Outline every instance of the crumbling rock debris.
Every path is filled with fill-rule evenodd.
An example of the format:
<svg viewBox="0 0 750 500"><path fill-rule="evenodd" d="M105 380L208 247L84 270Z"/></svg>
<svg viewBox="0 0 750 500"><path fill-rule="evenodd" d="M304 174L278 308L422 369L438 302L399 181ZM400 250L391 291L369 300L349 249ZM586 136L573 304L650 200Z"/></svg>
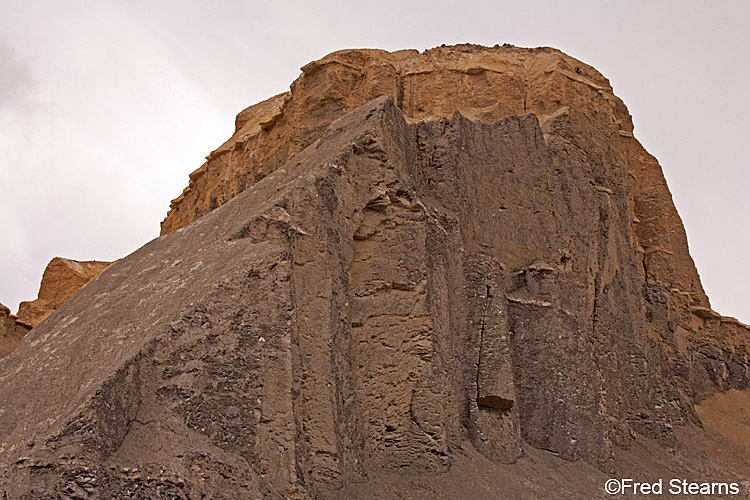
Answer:
<svg viewBox="0 0 750 500"><path fill-rule="evenodd" d="M695 405L709 395L749 386L748 326L710 313L659 167L632 138L628 113L598 72L554 50L457 46L417 52L343 51L307 66L291 92L240 113L235 137L211 157L203 173L191 175L191 189L171 210L193 215L168 218L165 234L113 265L29 333L17 350L0 361L0 491L14 498L55 498L49 491L92 498L607 498L601 487L608 477L709 477L733 482L750 471L717 463L698 451L717 438L701 428ZM224 168L251 175L220 197L211 179Z"/></svg>

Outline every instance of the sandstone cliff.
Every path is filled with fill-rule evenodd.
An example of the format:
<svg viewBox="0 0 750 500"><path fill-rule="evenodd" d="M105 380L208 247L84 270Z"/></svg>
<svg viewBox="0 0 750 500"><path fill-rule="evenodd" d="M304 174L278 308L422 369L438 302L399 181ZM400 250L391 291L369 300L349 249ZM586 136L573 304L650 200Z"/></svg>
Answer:
<svg viewBox="0 0 750 500"><path fill-rule="evenodd" d="M558 134L605 166L604 176L586 181L600 185L611 184L627 210L628 240L637 257L650 320L647 325L651 338L665 340L661 344L676 365L681 365L687 343L703 344L707 375L725 389L731 386L730 377L748 378L737 366L744 366L746 326L712 311L688 249L686 235L658 162L634 138L632 121L625 105L614 95L609 81L595 69L552 48L525 49L507 45L491 47L460 45L419 51L342 50L302 67L302 74L291 86L291 90L248 108L237 116L234 136L207 157L207 163L190 175L190 184L174 202L162 226L162 235L192 222L272 172L315 141L334 120L379 95L391 95L408 122L452 116L455 111L472 120L491 123L508 116L529 113L537 115L545 135ZM695 380L686 391L711 391L712 385Z"/></svg>
<svg viewBox="0 0 750 500"><path fill-rule="evenodd" d="M688 252L686 236L658 163L633 136L633 124L626 107L614 94L608 80L593 68L552 48L525 49L507 45L490 48L470 45L433 48L423 53L407 50L391 53L380 50L345 50L333 53L302 68L302 74L291 86L291 90L244 110L237 116L234 136L207 157L208 161L191 175L188 187L173 203L162 225L162 235L183 226L220 205L279 167L320 137L323 130L334 120L380 95L392 95L408 121L449 117L456 111L472 120L492 123L504 117L533 112L547 129L558 128L575 140L576 146L607 164L622 166L616 170L622 178L608 180L628 192L634 247L642 256L649 281L685 295L680 301L699 307L710 307Z"/></svg>
<svg viewBox="0 0 750 500"><path fill-rule="evenodd" d="M10 313L10 310L0 303L0 358L4 357L15 349L21 340L31 328L31 325L25 323Z"/></svg>
<svg viewBox="0 0 750 500"><path fill-rule="evenodd" d="M722 390L738 402L750 382L748 327L711 311L688 252L683 231L657 163L633 139L626 109L596 71L554 50L458 46L425 52L344 51L308 66L290 92L239 114L235 137L215 154L165 220L165 234L114 265L28 334L17 350L0 361L0 491L12 498L339 498L607 498L601 487L610 475L648 480L676 477L732 481L750 476L750 466L741 460L723 461L699 452L727 441L713 409ZM740 457L750 452L744 443L731 442ZM526 73L516 96L513 76Z"/></svg>
<svg viewBox="0 0 750 500"><path fill-rule="evenodd" d="M589 180L598 184L610 183L627 198L629 240L641 263L640 272L648 290L648 302L653 308L671 309L671 316L652 311L651 336L668 335L670 356L676 359L686 354L677 347L704 337L721 343L731 351L735 336L747 330L732 319L712 312L687 246L687 239L658 162L634 139L632 120L623 102L613 94L609 81L593 68L552 48L525 49L507 45L489 48L471 45L458 45L424 51L341 50L305 66L289 91L246 109L237 116L234 136L207 157L207 163L190 175L190 184L175 201L162 225L162 235L183 226L220 205L276 169L317 139L332 121L379 95L392 95L408 122L450 116L457 110L469 119L490 123L513 114L535 113L547 135L552 132L567 136L571 143L607 166L609 178ZM719 365L731 364L731 359L720 359ZM663 322L669 333L659 333Z"/></svg>
<svg viewBox="0 0 750 500"><path fill-rule="evenodd" d="M111 262L93 261L76 261L55 256L46 267L41 281L38 298L32 301L24 301L19 304L18 316L20 320L30 325L35 326L45 319L76 293L84 286L112 264Z"/></svg>

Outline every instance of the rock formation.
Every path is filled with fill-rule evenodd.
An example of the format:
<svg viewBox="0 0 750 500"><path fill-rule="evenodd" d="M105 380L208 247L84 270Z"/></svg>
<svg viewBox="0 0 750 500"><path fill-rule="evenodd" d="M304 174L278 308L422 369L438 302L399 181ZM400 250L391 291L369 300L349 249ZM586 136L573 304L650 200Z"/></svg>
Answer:
<svg viewBox="0 0 750 500"><path fill-rule="evenodd" d="M21 321L14 315L10 314L10 310L5 306L0 303L0 358L4 357L15 349L21 340L31 328L31 326Z"/></svg>
<svg viewBox="0 0 750 500"><path fill-rule="evenodd" d="M675 362L686 353L678 348L689 342L721 343L722 352L734 352L735 339L741 346L748 329L732 318L713 313L689 253L685 232L658 162L634 138L632 121L625 105L614 95L609 81L595 69L552 48L527 49L506 45L489 48L467 44L419 51L342 50L302 67L302 74L292 85L290 91L250 107L237 116L234 136L207 157L207 163L190 175L190 184L175 201L162 225L162 235L183 226L222 204L273 171L316 141L333 120L380 95L391 95L408 122L450 117L456 110L471 120L491 123L508 116L535 113L545 134L564 135L570 142L605 165L607 178L588 179L598 185L611 184L626 198L631 246L641 263L639 267L649 309L649 329L651 337L668 336L664 347ZM733 359L712 360L717 353L710 349L705 353L710 374L725 389L732 385L726 377L739 376L737 371L723 370ZM698 384L699 390L710 390L711 385Z"/></svg>
<svg viewBox="0 0 750 500"><path fill-rule="evenodd" d="M579 147L608 164L625 165L617 171L623 178L610 180L624 190L627 185L637 252L642 253L649 280L690 295L682 300L699 307L710 307L688 252L686 237L658 163L633 137L633 124L626 107L614 94L608 80L593 68L552 48L525 49L507 45L490 48L470 45L434 48L423 53L407 50L391 53L379 50L346 50L333 53L302 68L302 74L292 85L290 91L248 108L236 116L235 135L208 156L205 164L190 175L190 183L181 196L173 200L170 212L162 224L162 235L185 225L225 202L286 162L315 141L332 121L380 95L392 95L408 121L451 117L456 110L471 120L491 123L508 116L533 113L547 129L557 128L574 137Z"/></svg>
<svg viewBox="0 0 750 500"><path fill-rule="evenodd" d="M749 328L712 312L687 250L685 235L657 162L634 140L628 111L597 71L553 49L459 46L424 52L343 51L305 67L290 91L239 114L236 134L199 169L163 224L165 234L109 268L30 333L16 351L0 361L0 491L12 498L607 498L601 487L609 476L652 480L675 477L741 482L750 472L741 460L722 462L700 452L727 438L700 419L716 420L712 398L725 390L744 391L750 381ZM696 413L698 401L712 402Z"/></svg>
<svg viewBox="0 0 750 500"><path fill-rule="evenodd" d="M35 326L41 322L68 300L84 286L112 264L111 262L95 261L77 261L65 258L55 257L50 261L45 270L41 281L38 298L32 301L24 301L19 304L18 316L20 320L30 325Z"/></svg>

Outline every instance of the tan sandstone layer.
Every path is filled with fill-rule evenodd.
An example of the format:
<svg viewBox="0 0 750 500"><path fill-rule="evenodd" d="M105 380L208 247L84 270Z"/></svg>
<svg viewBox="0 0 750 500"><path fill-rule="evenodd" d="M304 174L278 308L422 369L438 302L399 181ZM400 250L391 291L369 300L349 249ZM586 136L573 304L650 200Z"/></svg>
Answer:
<svg viewBox="0 0 750 500"><path fill-rule="evenodd" d="M30 325L35 326L45 319L89 282L110 266L113 262L93 261L78 261L59 257L55 257L47 265L43 274L37 300L20 302L18 316L20 320Z"/></svg>

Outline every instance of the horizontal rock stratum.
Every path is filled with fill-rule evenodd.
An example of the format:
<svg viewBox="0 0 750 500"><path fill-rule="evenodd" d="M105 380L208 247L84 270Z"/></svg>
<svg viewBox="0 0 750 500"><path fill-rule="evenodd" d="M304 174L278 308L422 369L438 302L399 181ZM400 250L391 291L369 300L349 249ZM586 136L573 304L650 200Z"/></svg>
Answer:
<svg viewBox="0 0 750 500"><path fill-rule="evenodd" d="M746 444L721 433L732 425L715 421L723 404L743 404L750 376L748 327L711 310L689 255L685 235L657 162L634 140L627 110L597 71L553 49L458 46L424 52L342 51L306 66L290 92L240 113L235 137L211 155L163 224L164 235L111 266L27 335L17 350L0 361L0 491L12 498L304 498L316 499L479 498L608 498L602 487L609 477L738 482L750 475ZM733 461L702 453L719 447L734 454Z"/></svg>

